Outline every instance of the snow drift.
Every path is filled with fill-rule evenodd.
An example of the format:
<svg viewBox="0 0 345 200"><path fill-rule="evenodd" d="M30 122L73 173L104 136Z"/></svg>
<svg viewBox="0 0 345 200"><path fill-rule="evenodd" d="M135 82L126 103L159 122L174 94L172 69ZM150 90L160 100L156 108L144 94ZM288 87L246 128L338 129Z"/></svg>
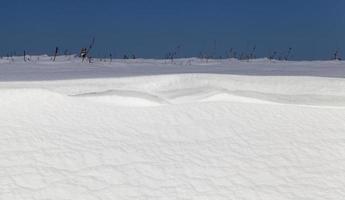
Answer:
<svg viewBox="0 0 345 200"><path fill-rule="evenodd" d="M112 63L96 62L92 64L81 64L79 59L59 57L55 64L42 57L35 63L23 63L18 60L1 62L0 71L0 199L188 199L341 199L345 197L345 79L341 78L345 71L345 65L341 62L284 62L261 60L246 62L224 60L207 62L195 59L185 64L187 60L178 60L173 64L166 61L145 60L127 61L117 60Z"/></svg>

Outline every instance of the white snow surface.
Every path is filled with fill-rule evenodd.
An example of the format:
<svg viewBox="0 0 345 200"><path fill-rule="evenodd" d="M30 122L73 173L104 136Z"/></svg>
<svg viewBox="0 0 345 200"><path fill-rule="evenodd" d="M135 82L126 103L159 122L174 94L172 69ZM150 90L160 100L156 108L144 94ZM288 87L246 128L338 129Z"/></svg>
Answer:
<svg viewBox="0 0 345 200"><path fill-rule="evenodd" d="M81 63L80 59L72 56L61 56L53 63L48 56L32 56L29 62L23 62L21 57L0 59L0 200L31 199L35 200L52 199L90 200L191 199L300 200L345 199L345 62L335 61L272 61L261 59L248 61L226 60L177 59L173 61L140 59L132 60L95 60L91 64Z"/></svg>

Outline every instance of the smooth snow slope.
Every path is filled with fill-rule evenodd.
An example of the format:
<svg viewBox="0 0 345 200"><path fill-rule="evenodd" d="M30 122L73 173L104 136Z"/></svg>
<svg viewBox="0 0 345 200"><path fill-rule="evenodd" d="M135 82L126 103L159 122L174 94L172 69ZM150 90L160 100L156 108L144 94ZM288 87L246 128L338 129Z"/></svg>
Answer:
<svg viewBox="0 0 345 200"><path fill-rule="evenodd" d="M195 59L191 65L167 64L154 60L120 61L108 63L81 64L78 59L60 57L58 62L52 63L43 57L36 63L20 63L19 59L9 62L0 60L0 118L0 199L71 199L75 200L112 199L265 199L345 199L345 79L340 78L345 69L345 64L341 62L278 62L270 63L264 60L245 62L221 60L210 63ZM108 74L96 71L99 66L108 67L112 73ZM249 70L264 66L257 75ZM133 70L132 77L120 72ZM296 70L285 69L290 65ZM165 67L169 68L170 73L165 73ZM235 67L238 73L230 73ZM282 69L273 71L268 68Z"/></svg>

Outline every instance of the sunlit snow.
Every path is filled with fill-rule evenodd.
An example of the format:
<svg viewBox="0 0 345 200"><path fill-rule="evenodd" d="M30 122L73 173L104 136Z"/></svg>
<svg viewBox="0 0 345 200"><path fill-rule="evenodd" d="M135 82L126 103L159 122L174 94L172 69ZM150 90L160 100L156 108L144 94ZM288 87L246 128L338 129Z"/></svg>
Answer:
<svg viewBox="0 0 345 200"><path fill-rule="evenodd" d="M242 61L225 59L221 60L186 59L166 60L139 59L133 60L104 60L94 59L93 63L81 63L80 59L73 56L61 56L54 62L47 56L33 56L27 63L20 57L0 59L0 199L71 199L75 200L124 199L213 199L250 199L254 200L303 199L319 200L330 199L344 199L345 192L345 61L277 61L265 59Z"/></svg>

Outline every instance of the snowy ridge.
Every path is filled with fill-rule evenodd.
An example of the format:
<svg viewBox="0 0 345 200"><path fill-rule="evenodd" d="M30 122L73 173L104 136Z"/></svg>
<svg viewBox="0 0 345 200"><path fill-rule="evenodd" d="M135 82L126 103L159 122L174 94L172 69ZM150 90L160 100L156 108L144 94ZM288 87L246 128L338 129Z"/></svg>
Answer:
<svg viewBox="0 0 345 200"><path fill-rule="evenodd" d="M148 60L142 63L125 65L114 63L109 67L115 69L135 67L145 72L139 76L137 72L129 76L91 78L96 67L102 64L82 65L75 60L65 62L63 69L59 69L60 63L51 63L47 60L50 71L42 64L35 65L31 63L11 64L12 68L7 68L9 64L0 64L3 74L18 74L28 72L33 75L24 74L12 80L0 81L0 199L71 199L75 200L122 199L258 199L266 200L277 199L311 199L315 200L332 199L343 199L345 195L345 79L319 76L280 75L268 76L229 74L220 72L232 66L207 63L210 73L155 74L149 70L163 67L150 64L159 62ZM300 73L316 73L312 68L325 65L311 61ZM73 74L87 74L87 80L74 75L66 78L67 71ZM190 71L197 70L184 65L175 67ZM317 70L326 71L322 66ZM20 80L26 77L32 77L27 80ZM342 63L337 64L340 70ZM301 65L297 62L292 65Z"/></svg>
<svg viewBox="0 0 345 200"><path fill-rule="evenodd" d="M133 77L112 79L92 79L61 81L54 81L20 82L0 83L0 88L20 88L24 89L39 88L65 95L65 96L83 98L85 100L101 101L124 106L145 106L146 101L147 106L154 105L176 104L209 101L230 101L258 103L272 103L323 106L330 106L345 107L345 79L333 78L307 77L294 77L268 76L264 77L254 76L250 76L203 74L183 74L181 75L164 75Z"/></svg>

